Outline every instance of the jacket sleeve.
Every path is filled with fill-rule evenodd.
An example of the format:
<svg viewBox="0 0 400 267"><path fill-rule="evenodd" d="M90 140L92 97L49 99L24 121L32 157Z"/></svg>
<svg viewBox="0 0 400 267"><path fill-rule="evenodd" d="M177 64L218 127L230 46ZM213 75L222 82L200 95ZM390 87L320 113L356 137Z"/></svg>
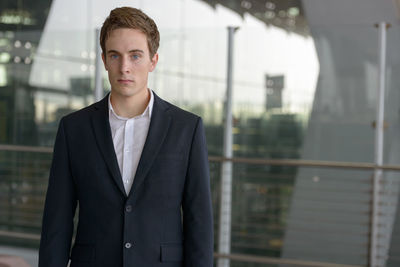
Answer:
<svg viewBox="0 0 400 267"><path fill-rule="evenodd" d="M53 158L51 167L43 217L42 229L39 253L39 267L52 267L57 266L62 267L68 265L73 227L73 220L77 203L74 184L71 173L68 146L65 132L63 118L60 122L54 147Z"/></svg>
<svg viewBox="0 0 400 267"><path fill-rule="evenodd" d="M209 267L213 266L213 225L210 183L207 149L203 126L201 118L198 119L196 127L192 141L184 190L183 200L182 204L183 216L184 248L184 267Z"/></svg>

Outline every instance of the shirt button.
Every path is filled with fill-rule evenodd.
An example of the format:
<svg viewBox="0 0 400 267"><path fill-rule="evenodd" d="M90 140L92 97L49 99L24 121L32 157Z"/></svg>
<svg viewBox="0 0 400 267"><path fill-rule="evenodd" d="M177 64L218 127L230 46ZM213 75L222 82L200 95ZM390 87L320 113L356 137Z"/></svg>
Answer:
<svg viewBox="0 0 400 267"><path fill-rule="evenodd" d="M132 206L131 205L127 205L126 208L126 212L128 212L128 213L132 211Z"/></svg>
<svg viewBox="0 0 400 267"><path fill-rule="evenodd" d="M128 242L126 243L125 244L125 248L129 249L130 248L132 247L132 244Z"/></svg>

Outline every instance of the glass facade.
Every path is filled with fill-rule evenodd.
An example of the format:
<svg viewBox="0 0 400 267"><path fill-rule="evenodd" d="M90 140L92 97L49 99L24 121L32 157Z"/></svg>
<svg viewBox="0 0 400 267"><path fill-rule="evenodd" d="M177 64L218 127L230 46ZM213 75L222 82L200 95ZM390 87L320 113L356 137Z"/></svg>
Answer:
<svg viewBox="0 0 400 267"><path fill-rule="evenodd" d="M94 102L96 47L96 32L111 9L121 5L140 8L156 21L161 35L158 66L149 78L149 87L164 99L203 117L210 159L215 231L215 251L218 252L218 237L221 190L221 161L223 141L227 61L227 26L239 26L234 38L233 71L233 156L246 161L233 162L231 245L231 254L297 260L313 262L366 266L370 264L371 222L373 191L376 107L379 61L378 30L369 22L335 24L328 8L340 12L349 9L357 15L368 11L356 9L364 5L359 0L355 6L342 1L323 5L313 0L224 1L192 0L109 1L79 0L63 1L59 0L17 1L6 0L0 3L0 244L38 248L42 211L50 164L52 148L60 117ZM400 60L397 49L400 39L397 24L387 31L388 56L386 78L384 163L399 169L399 105L397 71ZM393 255L391 232L398 233L395 219L399 179L398 169L384 174L380 193L383 213L390 214L381 218L381 236L378 253L384 265L388 254ZM263 263L232 259L230 266L293 266L293 262ZM368 168L343 166L321 167L326 162L347 162L351 165L371 163ZM104 96L110 89L106 73L103 69ZM382 21L387 11L395 4L385 0ZM368 10L378 8L369 3Z"/></svg>

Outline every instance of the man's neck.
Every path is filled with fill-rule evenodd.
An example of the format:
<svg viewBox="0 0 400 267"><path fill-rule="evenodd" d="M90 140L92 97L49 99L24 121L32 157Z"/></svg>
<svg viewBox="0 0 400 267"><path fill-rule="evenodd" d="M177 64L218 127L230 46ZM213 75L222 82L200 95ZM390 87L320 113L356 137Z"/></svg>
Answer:
<svg viewBox="0 0 400 267"><path fill-rule="evenodd" d="M147 89L139 93L129 97L118 94L111 91L110 101L115 113L119 116L127 118L132 118L137 116L143 113L147 106L149 102L150 98L150 94L149 89L145 88Z"/></svg>

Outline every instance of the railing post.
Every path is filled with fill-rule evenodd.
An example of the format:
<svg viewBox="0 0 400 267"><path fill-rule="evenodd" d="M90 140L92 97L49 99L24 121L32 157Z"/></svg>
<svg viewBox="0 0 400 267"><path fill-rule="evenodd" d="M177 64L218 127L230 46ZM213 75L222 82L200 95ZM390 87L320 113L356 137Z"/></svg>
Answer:
<svg viewBox="0 0 400 267"><path fill-rule="evenodd" d="M383 164L383 155L384 133L384 111L385 81L386 59L386 34L388 25L385 21L378 24L379 32L379 79L377 99L377 104L375 136L375 163L377 167L374 172L373 183L373 187L371 221L370 251L369 253L370 257L369 262L370 262L369 267L383 267L383 261L380 262L378 257L379 251L378 252L379 222L379 195L381 188L381 182L383 178L383 170L380 168Z"/></svg>
<svg viewBox="0 0 400 267"><path fill-rule="evenodd" d="M101 56L100 37L100 29L96 29L96 38L95 42L96 46L96 50L95 69L95 83L94 98L95 102L99 101L102 99L103 95L103 89L102 70L103 66Z"/></svg>
<svg viewBox="0 0 400 267"><path fill-rule="evenodd" d="M226 161L222 163L221 172L221 198L219 220L219 229L218 252L222 254L230 254L231 230L231 210L232 188L232 161ZM224 148L223 153L225 158L232 158L232 138L232 89L233 57L233 36L238 27L228 26L228 52L227 75L227 88L225 110ZM219 257L217 265L219 267L229 267L230 265L229 259Z"/></svg>

